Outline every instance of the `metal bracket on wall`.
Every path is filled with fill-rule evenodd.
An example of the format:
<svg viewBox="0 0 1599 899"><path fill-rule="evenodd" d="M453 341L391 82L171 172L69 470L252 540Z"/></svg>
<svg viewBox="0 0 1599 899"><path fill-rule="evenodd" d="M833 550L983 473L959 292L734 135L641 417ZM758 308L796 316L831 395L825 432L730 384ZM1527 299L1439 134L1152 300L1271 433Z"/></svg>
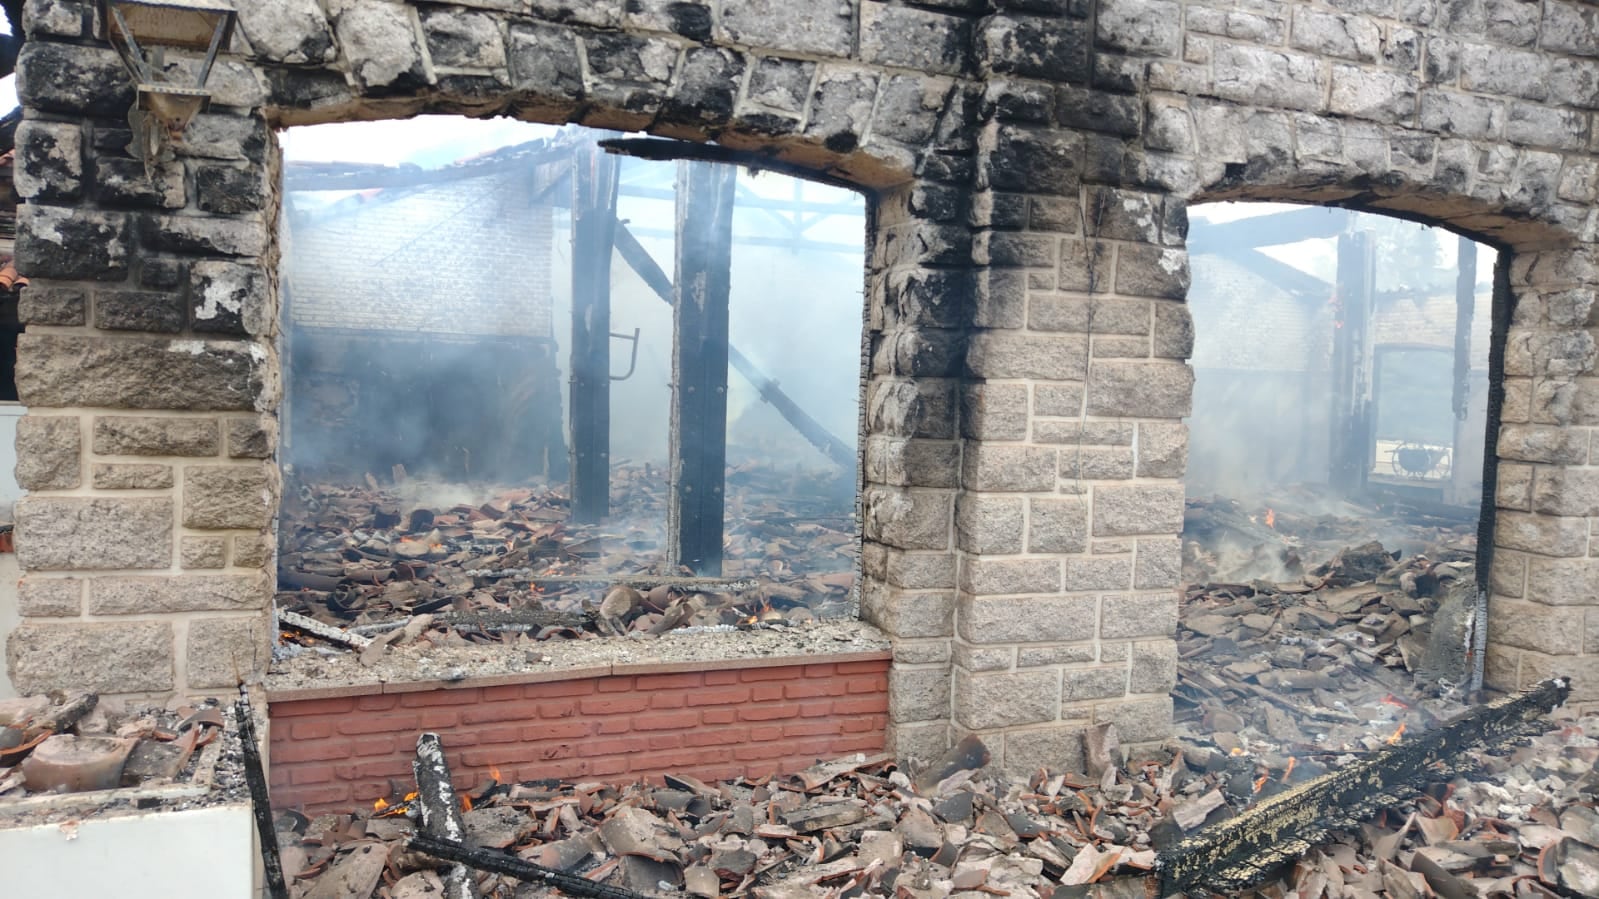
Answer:
<svg viewBox="0 0 1599 899"><path fill-rule="evenodd" d="M627 371L624 375L610 375L611 381L624 381L630 378L635 372L639 345L640 329L636 327L631 335L609 331L609 336L616 339L630 341L631 345L630 359Z"/></svg>

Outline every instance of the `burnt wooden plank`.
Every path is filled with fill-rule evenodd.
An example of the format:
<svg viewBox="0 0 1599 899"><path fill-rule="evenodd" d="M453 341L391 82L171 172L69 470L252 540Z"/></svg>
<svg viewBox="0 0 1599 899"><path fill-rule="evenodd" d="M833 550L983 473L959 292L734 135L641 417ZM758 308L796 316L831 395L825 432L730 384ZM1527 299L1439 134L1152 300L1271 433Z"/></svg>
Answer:
<svg viewBox="0 0 1599 899"><path fill-rule="evenodd" d="M717 576L721 573L726 452L726 421L729 348L728 340L732 227L737 168L687 160L678 164L672 403L670 451L671 488L668 495L668 563L673 569L683 565L698 576Z"/></svg>
<svg viewBox="0 0 1599 899"><path fill-rule="evenodd" d="M1569 681L1557 678L1539 683L1521 695L1504 698L1467 713L1442 726L1266 800L1238 816L1207 829L1164 850L1157 859L1163 897L1202 886L1225 894L1246 888L1280 866L1294 860L1334 829L1350 826L1435 780L1446 779L1471 764L1465 752L1474 747L1492 746L1527 733L1545 713L1564 702L1570 691Z"/></svg>
<svg viewBox="0 0 1599 899"><path fill-rule="evenodd" d="M570 445L572 500L571 517L574 522L591 523L603 519L609 512L610 350L610 272L616 226L616 207L619 177L617 159L589 144L575 152L572 211L572 334L570 360Z"/></svg>
<svg viewBox="0 0 1599 899"><path fill-rule="evenodd" d="M1331 373L1333 398L1330 418L1330 438L1329 483L1348 491L1364 489L1373 460L1374 444L1371 438L1372 327L1375 263L1374 243L1370 231L1340 235L1338 246L1337 285Z"/></svg>

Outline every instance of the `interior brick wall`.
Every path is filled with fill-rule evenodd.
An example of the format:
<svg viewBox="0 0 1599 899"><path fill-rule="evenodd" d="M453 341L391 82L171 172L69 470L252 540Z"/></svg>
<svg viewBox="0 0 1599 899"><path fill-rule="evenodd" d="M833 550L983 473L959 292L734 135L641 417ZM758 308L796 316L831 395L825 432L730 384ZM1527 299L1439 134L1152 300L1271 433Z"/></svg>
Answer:
<svg viewBox="0 0 1599 899"><path fill-rule="evenodd" d="M276 808L297 808L306 813L347 812L391 794L390 780L410 785L416 735L426 730L440 734L457 788L475 791L487 785L496 767L507 782L557 778L626 783L674 772L709 779L794 772L825 758L883 751L888 708L888 658L773 667L592 677L553 681L271 701L271 797Z"/></svg>

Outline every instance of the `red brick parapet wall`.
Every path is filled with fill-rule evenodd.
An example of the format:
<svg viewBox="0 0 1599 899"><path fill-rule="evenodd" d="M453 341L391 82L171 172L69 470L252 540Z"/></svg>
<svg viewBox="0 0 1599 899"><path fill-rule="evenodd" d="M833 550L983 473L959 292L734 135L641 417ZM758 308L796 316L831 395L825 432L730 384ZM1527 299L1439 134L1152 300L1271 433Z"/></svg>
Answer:
<svg viewBox="0 0 1599 899"><path fill-rule="evenodd" d="M390 795L390 778L408 785L416 736L425 730L440 734L459 789L474 790L486 784L494 767L508 780L577 779L624 783L677 772L707 779L798 771L820 759L883 750L888 708L888 654L874 652L797 662L791 659L707 663L700 671L681 664L607 668L496 678L497 684L392 684L269 693L271 790L274 807L299 809L309 814L349 811Z"/></svg>

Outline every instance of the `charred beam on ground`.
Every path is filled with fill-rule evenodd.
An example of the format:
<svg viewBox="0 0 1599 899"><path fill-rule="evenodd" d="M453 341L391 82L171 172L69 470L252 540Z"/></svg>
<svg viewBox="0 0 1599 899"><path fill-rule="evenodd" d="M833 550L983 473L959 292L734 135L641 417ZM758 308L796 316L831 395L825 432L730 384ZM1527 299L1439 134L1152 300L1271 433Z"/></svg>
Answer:
<svg viewBox="0 0 1599 899"><path fill-rule="evenodd" d="M1157 861L1162 897L1202 887L1224 893L1242 890L1303 853L1333 830L1350 826L1440 778L1446 778L1470 766L1467 750L1496 745L1533 731L1542 716L1565 701L1571 690L1569 680L1554 679L1540 683L1521 695L1501 699L1459 717L1441 727L1266 800L1238 816L1214 826L1163 851Z"/></svg>
<svg viewBox="0 0 1599 899"><path fill-rule="evenodd" d="M610 273L614 239L617 228L616 209L619 174L618 161L590 144L574 153L572 216L572 336L570 358L570 463L572 498L571 519L583 524L601 521L609 512L610 346Z"/></svg>
<svg viewBox="0 0 1599 899"><path fill-rule="evenodd" d="M789 397L774 379L767 375L736 347L730 343L728 348L729 362L797 432L838 466L848 468L856 463L854 451L843 441L831 433ZM615 243L617 251L658 297L669 304L674 302L675 289L672 280L637 239L633 232L624 224L618 224Z"/></svg>
<svg viewBox="0 0 1599 899"><path fill-rule="evenodd" d="M421 833L410 840L408 849L483 871L513 878L524 882L543 884L585 899L645 899L643 894L589 880L583 877L540 866L499 852L465 846L458 840L445 840Z"/></svg>
<svg viewBox="0 0 1599 899"><path fill-rule="evenodd" d="M673 570L684 567L703 577L721 574L725 495L729 305L731 281L731 240L737 168L687 161L679 163L675 251L674 336L672 354L672 403L670 421L670 486L667 505L668 527L667 563Z"/></svg>

